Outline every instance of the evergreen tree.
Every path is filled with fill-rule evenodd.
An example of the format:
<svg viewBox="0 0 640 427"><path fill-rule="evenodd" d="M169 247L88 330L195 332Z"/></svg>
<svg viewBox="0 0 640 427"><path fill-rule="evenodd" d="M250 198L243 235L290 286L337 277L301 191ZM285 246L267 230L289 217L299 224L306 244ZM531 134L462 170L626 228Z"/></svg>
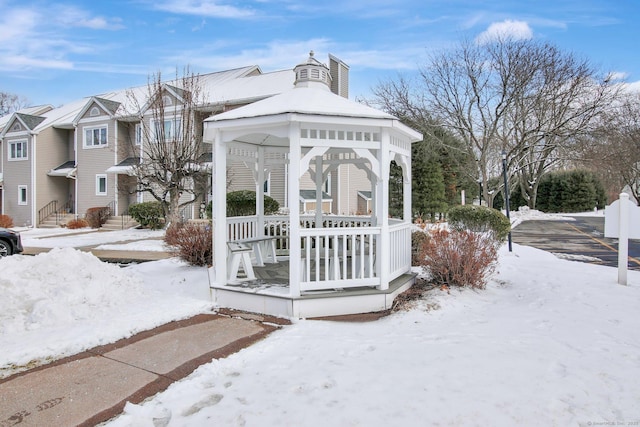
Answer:
<svg viewBox="0 0 640 427"><path fill-rule="evenodd" d="M421 174L414 175L412 202L414 212L419 214L428 215L428 219L432 221L436 221L438 214L445 213L447 206L445 195L445 185L441 167L439 163L436 159L430 159L424 165L424 169Z"/></svg>

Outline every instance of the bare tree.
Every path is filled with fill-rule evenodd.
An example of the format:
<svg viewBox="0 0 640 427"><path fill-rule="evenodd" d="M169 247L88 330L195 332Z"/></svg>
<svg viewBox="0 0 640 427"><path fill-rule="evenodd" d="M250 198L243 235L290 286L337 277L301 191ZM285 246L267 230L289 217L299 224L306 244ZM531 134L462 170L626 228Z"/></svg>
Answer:
<svg viewBox="0 0 640 427"><path fill-rule="evenodd" d="M200 159L204 152L202 128L202 121L207 115L199 109L205 104L199 77L186 69L182 76L170 82L163 82L161 73L154 74L147 85L146 104L140 107L136 93L129 93L129 99L141 116L141 150L140 161L133 168L137 183L137 192L147 193L162 204L167 224L180 221L180 209L203 197L209 191L210 171ZM194 197L185 198L188 193Z"/></svg>
<svg viewBox="0 0 640 427"><path fill-rule="evenodd" d="M530 206L534 208L538 182L541 176L563 158L563 150L581 134L589 130L596 117L603 112L615 96L615 86L604 76L599 76L586 60L581 60L549 44L528 40L502 38L483 44L464 40L457 49L432 55L427 65L421 69L422 84L428 99L425 105L439 122L462 138L467 148L477 159L478 174L483 186L484 197L489 196L488 180L500 172L501 151L508 154L510 175L517 176Z"/></svg>
<svg viewBox="0 0 640 427"><path fill-rule="evenodd" d="M616 199L625 186L630 190L637 203L640 204L640 93L628 93L622 98L620 103L611 106L610 110L602 118L597 129L593 132L581 138L577 150L580 150L581 162L595 173L603 183L610 199Z"/></svg>
<svg viewBox="0 0 640 427"><path fill-rule="evenodd" d="M0 117L10 114L23 108L29 105L29 102L27 98L12 93L0 91Z"/></svg>

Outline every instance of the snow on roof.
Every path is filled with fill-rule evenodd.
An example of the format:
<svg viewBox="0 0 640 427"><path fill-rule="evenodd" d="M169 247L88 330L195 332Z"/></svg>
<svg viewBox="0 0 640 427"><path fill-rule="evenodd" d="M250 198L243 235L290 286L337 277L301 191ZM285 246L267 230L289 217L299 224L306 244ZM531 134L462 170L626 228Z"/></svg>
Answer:
<svg viewBox="0 0 640 427"><path fill-rule="evenodd" d="M205 103L210 104L237 103L250 102L282 92L293 87L294 74L292 70L284 70L262 74L258 66L254 65L234 69L199 75L202 92L205 96ZM116 113L122 117L138 113L138 109L145 105L148 95L148 84L135 87L98 94L73 101L56 108L49 106L37 106L23 109L19 112L46 118L33 130L37 132L50 126L69 129L73 128L73 122L81 110L93 99L100 99L108 102L121 104ZM12 115L0 117L0 130L4 127ZM181 86L181 78L165 82L168 85Z"/></svg>
<svg viewBox="0 0 640 427"><path fill-rule="evenodd" d="M263 100L211 117L206 121L220 121L244 118L276 115L288 113L295 113L313 115L336 116L382 119L397 119L392 115L345 98L326 90L315 87L295 87L295 88Z"/></svg>

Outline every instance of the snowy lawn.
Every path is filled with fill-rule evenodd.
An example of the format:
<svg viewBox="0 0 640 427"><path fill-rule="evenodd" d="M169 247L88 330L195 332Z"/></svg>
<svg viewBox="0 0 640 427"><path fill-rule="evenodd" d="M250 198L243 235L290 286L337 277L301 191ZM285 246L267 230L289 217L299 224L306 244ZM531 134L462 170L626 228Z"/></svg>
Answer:
<svg viewBox="0 0 640 427"><path fill-rule="evenodd" d="M501 250L499 271L485 291L436 291L413 309L370 323L345 323L322 321L301 321L271 335L265 340L223 360L214 361L141 406L128 404L124 414L111 422L110 426L152 426L152 418L164 418L172 426L224 425L229 426L299 426L480 425L484 426L593 425L604 422L640 422L640 325L637 312L640 305L640 272L629 272L629 286L616 285L617 273L613 268L557 259L549 253L515 244L513 253Z"/></svg>
<svg viewBox="0 0 640 427"><path fill-rule="evenodd" d="M107 344L168 322L211 310L212 306L210 296L207 269L189 266L175 258L123 267L102 262L91 254L71 248L54 248L50 252L32 256L16 255L0 259L0 365L0 378L43 362L74 354L97 345Z"/></svg>
<svg viewBox="0 0 640 427"><path fill-rule="evenodd" d="M629 425L640 420L640 320L640 272L629 271L629 286L616 285L617 269L560 259L540 250L514 244L514 253L501 249L498 270L485 291L434 291L412 309L367 324L302 320L225 359L211 362L142 405L128 404L123 415L111 421L110 426L200 426L204 425L289 426L489 425L493 426L582 425ZM122 268L100 262L91 256L67 247L34 257L14 256L0 260L0 366L5 368L33 360L70 354L100 344L104 344L160 324L210 309L206 270L189 267L173 259Z"/></svg>

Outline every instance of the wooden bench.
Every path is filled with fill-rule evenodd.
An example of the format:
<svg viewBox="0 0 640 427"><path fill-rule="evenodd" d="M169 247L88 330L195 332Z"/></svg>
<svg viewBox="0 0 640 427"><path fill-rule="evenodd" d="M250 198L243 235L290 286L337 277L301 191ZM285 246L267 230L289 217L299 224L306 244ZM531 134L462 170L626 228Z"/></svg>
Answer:
<svg viewBox="0 0 640 427"><path fill-rule="evenodd" d="M239 240L238 243L251 245L256 261L255 265L260 267L264 266L265 262L273 263L277 263L276 252L276 238L274 237L264 236L266 237L261 237Z"/></svg>
<svg viewBox="0 0 640 427"><path fill-rule="evenodd" d="M228 260L228 280L232 282L238 281L238 275L241 264L247 280L252 280L256 278L251 261L251 256L252 248L246 244L239 242L228 242L229 255Z"/></svg>

